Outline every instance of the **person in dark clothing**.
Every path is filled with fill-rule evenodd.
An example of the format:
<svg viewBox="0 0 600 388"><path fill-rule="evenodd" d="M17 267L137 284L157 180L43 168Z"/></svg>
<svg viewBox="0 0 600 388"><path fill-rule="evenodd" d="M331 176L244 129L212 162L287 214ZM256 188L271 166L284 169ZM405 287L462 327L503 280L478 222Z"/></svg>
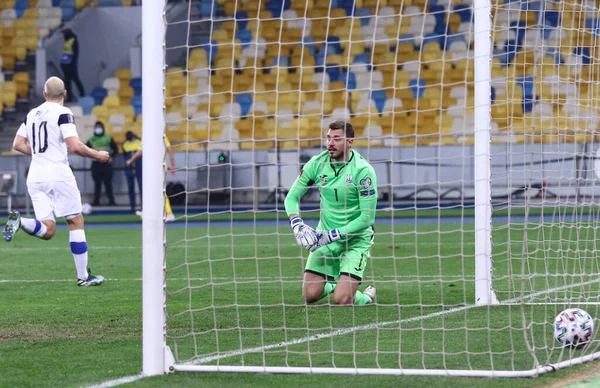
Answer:
<svg viewBox="0 0 600 388"><path fill-rule="evenodd" d="M64 77L65 90L67 91L66 102L72 102L73 100L72 86L71 82L73 81L77 87L80 97L84 96L85 94L83 86L78 74L78 67L79 45L77 37L72 30L67 28L62 31L64 39L63 53L62 53L60 62Z"/></svg>
<svg viewBox="0 0 600 388"><path fill-rule="evenodd" d="M142 189L142 158L138 158L130 165L125 165L125 173L127 180L129 197L131 212L136 213L136 202L135 181L137 181L140 195L140 207L141 209ZM124 157L124 160L128 160L132 158L135 153L141 148L141 139L132 132L131 131L127 131L125 136L126 140L122 145Z"/></svg>
<svg viewBox="0 0 600 388"><path fill-rule="evenodd" d="M106 163L92 162L91 171L95 185L93 206L99 206L101 193L102 184L104 184L109 202L109 206L116 206L112 185L113 170L112 161L114 157L118 152L118 147L111 135L105 135L105 129L103 123L99 121L95 124L94 134L87 142L87 146L98 151L107 151L110 155L109 161Z"/></svg>

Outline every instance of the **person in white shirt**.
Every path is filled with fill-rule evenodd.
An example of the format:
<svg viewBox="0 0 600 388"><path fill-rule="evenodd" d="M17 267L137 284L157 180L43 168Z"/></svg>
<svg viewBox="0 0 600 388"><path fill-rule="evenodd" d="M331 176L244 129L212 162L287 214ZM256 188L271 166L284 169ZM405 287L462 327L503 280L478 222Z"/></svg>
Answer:
<svg viewBox="0 0 600 388"><path fill-rule="evenodd" d="M88 266L88 251L84 229L84 219L82 213L81 196L73 173L69 165L67 156L68 150L77 155L94 159L103 163L109 161L109 153L105 151L97 151L90 148L80 141L71 110L63 105L66 93L63 81L55 76L46 81L43 94L46 102L31 110L18 130L13 143L13 149L32 157L27 179L27 188L33 204L35 219L20 216L19 211L12 211L9 215L8 221L3 231L5 241L10 242L17 231L21 229L28 234L48 241L54 236L56 228L55 217L64 217L69 227L70 245L77 271L77 286L93 286L103 284L104 277L91 275Z"/></svg>

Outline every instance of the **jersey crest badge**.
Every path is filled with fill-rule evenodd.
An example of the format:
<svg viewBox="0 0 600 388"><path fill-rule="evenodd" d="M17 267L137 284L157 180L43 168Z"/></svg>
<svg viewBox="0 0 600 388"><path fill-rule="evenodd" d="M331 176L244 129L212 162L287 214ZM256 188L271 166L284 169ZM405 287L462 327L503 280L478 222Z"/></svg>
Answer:
<svg viewBox="0 0 600 388"><path fill-rule="evenodd" d="M371 186L372 182L370 178L368 177L367 177L360 180L360 184L362 188L367 189Z"/></svg>
<svg viewBox="0 0 600 388"><path fill-rule="evenodd" d="M345 180L346 183L348 184L352 184L353 180L353 178L351 174L347 174Z"/></svg>
<svg viewBox="0 0 600 388"><path fill-rule="evenodd" d="M319 177L320 183L326 183L328 182L327 175L322 175Z"/></svg>

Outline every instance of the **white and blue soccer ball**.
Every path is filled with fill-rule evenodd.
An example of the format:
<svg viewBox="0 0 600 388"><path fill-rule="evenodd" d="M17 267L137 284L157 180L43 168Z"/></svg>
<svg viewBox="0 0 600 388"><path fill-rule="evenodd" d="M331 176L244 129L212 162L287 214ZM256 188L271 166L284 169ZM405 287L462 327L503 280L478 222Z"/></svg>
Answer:
<svg viewBox="0 0 600 388"><path fill-rule="evenodd" d="M82 213L85 215L91 214L93 210L92 205L88 203L83 203L82 206Z"/></svg>
<svg viewBox="0 0 600 388"><path fill-rule="evenodd" d="M571 308L563 311L555 317L554 326L554 337L562 346L579 347L584 346L592 340L594 332L594 323L592 318L585 310L577 308Z"/></svg>

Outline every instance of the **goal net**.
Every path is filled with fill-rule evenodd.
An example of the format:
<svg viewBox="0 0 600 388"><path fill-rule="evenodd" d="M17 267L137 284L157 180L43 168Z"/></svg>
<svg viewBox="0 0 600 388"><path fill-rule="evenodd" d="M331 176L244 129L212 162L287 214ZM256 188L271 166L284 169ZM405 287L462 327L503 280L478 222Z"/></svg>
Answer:
<svg viewBox="0 0 600 388"><path fill-rule="evenodd" d="M144 116L151 106L164 106L164 115L144 120L144 144L163 127L176 152L177 175L167 175L157 163L144 172L144 189L166 187L178 221L162 229L162 219L144 219L144 264L155 276L145 276L145 324L144 360L154 359L164 371L223 371L498 376L532 376L599 357L596 338L580 349L565 348L554 339L554 317L565 308L584 308L596 321L600 291L597 249L597 169L595 134L598 126L599 14L595 1L421 0L199 0L170 5L165 17L166 39L152 29L150 21L163 21L163 14L146 7L143 44L163 52L164 67L144 53ZM353 148L371 163L377 175L378 203L374 241L359 290L371 284L378 290L374 305L336 306L330 296L308 306L302 296L302 280L308 253L296 245L282 202L305 162L327 149L324 140L329 123L338 120L350 122L356 130ZM301 215L313 228L319 220L318 181L301 200ZM148 81L149 68L161 65L162 76ZM147 88L164 85L163 97Z"/></svg>

